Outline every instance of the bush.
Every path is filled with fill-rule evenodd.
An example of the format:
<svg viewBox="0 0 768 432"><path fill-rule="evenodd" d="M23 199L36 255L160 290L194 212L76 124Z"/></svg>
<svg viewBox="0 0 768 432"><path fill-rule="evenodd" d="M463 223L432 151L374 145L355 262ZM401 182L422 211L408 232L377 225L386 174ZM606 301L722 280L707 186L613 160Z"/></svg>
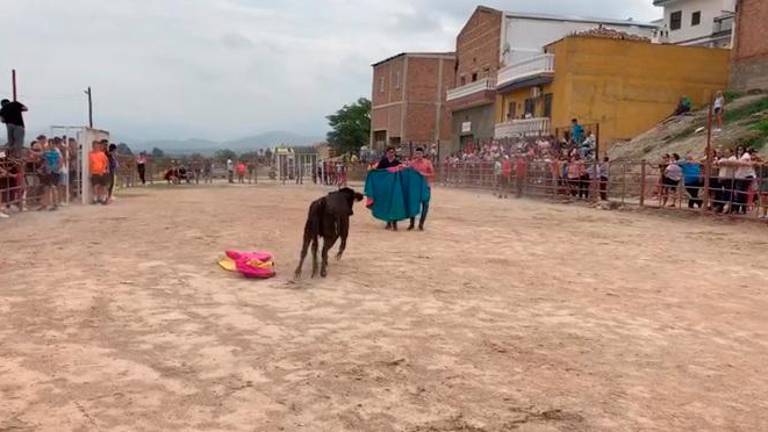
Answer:
<svg viewBox="0 0 768 432"><path fill-rule="evenodd" d="M727 123L735 122L749 117L757 113L764 111L768 111L768 97L765 97L746 105L742 107L726 110L724 118Z"/></svg>

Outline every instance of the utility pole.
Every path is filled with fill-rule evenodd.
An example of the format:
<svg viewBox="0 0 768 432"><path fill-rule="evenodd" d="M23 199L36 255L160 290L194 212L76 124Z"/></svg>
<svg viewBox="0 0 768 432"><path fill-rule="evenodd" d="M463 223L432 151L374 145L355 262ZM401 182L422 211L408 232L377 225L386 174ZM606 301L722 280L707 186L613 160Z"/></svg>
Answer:
<svg viewBox="0 0 768 432"><path fill-rule="evenodd" d="M85 91L85 93L88 97L88 107L89 123L89 127L93 129L93 113L92 96L92 92L91 87L87 87L89 88Z"/></svg>
<svg viewBox="0 0 768 432"><path fill-rule="evenodd" d="M13 101L16 102L17 100L17 90L16 75L16 71L14 68L12 71L12 87Z"/></svg>

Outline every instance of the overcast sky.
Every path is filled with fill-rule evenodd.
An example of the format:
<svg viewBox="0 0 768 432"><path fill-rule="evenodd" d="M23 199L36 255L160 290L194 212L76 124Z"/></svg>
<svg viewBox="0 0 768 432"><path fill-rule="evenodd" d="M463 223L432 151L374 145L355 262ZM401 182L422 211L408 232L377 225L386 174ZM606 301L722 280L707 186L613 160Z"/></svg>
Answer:
<svg viewBox="0 0 768 432"><path fill-rule="evenodd" d="M286 130L322 136L327 128L324 116L361 96L370 97L371 63L403 51L452 50L456 34L478 3L466 0L23 0L0 0L0 75L0 97L10 96L10 69L17 68L20 99L31 108L26 121L31 132L43 131L51 124L84 124L87 116L84 88L93 86L96 126L109 130L122 140L196 137L220 140L271 130ZM509 10L652 20L662 14L646 0L488 0L481 4Z"/></svg>

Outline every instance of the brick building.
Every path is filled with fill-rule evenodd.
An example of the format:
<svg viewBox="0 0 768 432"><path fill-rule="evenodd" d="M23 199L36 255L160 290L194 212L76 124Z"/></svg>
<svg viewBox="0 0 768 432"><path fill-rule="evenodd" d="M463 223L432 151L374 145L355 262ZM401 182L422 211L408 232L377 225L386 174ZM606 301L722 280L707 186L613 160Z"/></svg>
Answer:
<svg viewBox="0 0 768 432"><path fill-rule="evenodd" d="M372 149L381 150L388 145L426 144L446 141L450 139L451 131L450 113L445 102L446 89L454 83L455 57L453 53L402 53L395 56L373 64L371 143Z"/></svg>
<svg viewBox="0 0 768 432"><path fill-rule="evenodd" d="M441 152L458 150L471 141L493 138L495 123L495 80L500 65L501 31L503 11L481 6L476 9L456 38L456 69L455 80L447 94L446 100L451 111L452 117L450 146L444 146Z"/></svg>
<svg viewBox="0 0 768 432"><path fill-rule="evenodd" d="M736 27L732 52L731 87L742 90L757 89L768 89L768 35L768 0L739 0L737 7Z"/></svg>

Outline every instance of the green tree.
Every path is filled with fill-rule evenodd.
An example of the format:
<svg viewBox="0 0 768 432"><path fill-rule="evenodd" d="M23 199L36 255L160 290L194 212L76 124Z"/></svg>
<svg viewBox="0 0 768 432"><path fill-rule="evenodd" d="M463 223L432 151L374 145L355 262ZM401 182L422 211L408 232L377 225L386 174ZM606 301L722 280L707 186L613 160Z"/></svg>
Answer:
<svg viewBox="0 0 768 432"><path fill-rule="evenodd" d="M230 159L234 162L237 158L237 154L233 151L229 149L222 149L216 151L214 155L215 160L219 162L223 163Z"/></svg>
<svg viewBox="0 0 768 432"><path fill-rule="evenodd" d="M155 146L152 150L151 154L153 158L161 158L165 157L165 152L160 149L156 147Z"/></svg>
<svg viewBox="0 0 768 432"><path fill-rule="evenodd" d="M344 106L334 114L326 117L332 129L327 135L328 144L340 154L348 152L352 152L357 153L361 147L366 145L370 139L371 117L371 101L365 98L360 98L354 104Z"/></svg>

